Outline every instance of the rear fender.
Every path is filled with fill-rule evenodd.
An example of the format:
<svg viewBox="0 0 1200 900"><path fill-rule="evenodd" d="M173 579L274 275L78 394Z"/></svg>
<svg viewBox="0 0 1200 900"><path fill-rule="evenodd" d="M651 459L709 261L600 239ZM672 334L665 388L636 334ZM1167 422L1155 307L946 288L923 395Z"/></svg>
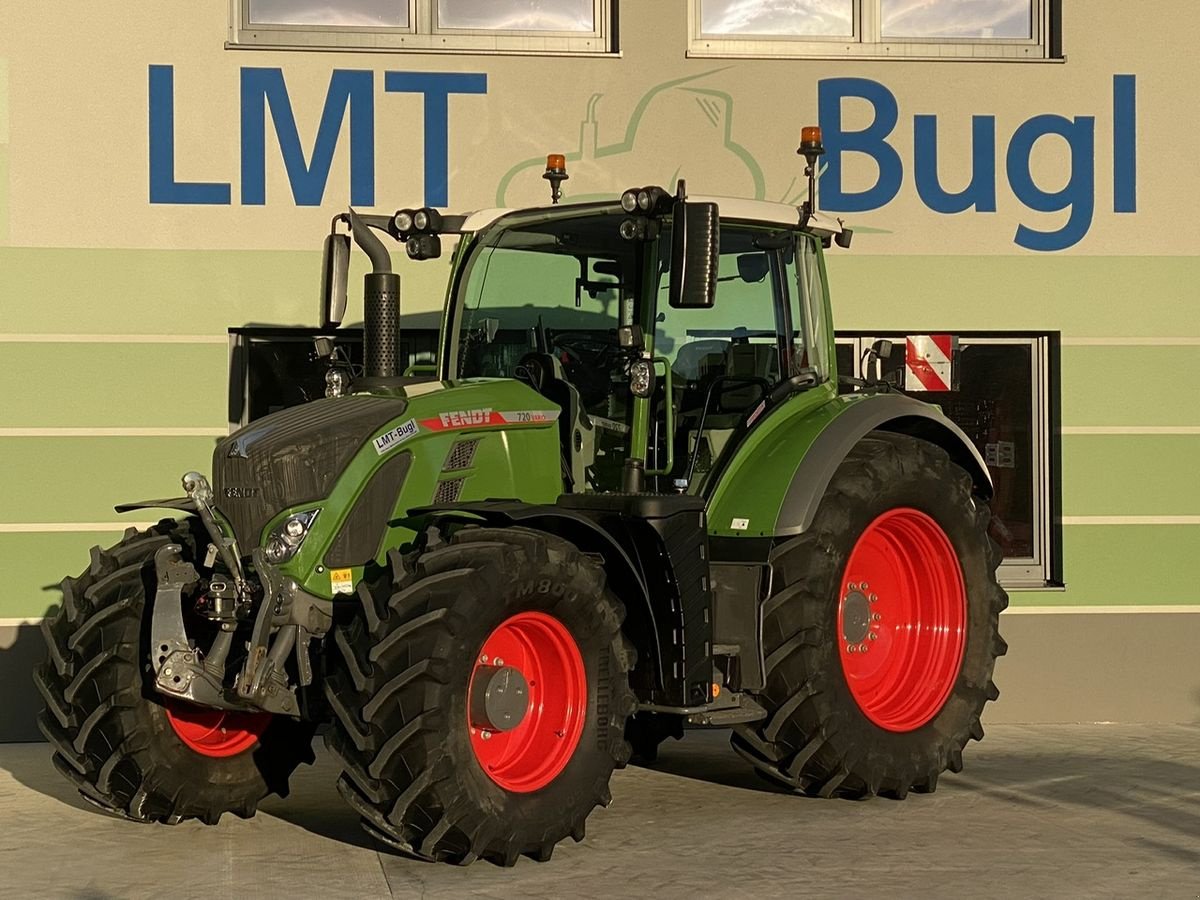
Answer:
<svg viewBox="0 0 1200 900"><path fill-rule="evenodd" d="M990 500L993 490L990 474L980 453L963 431L936 407L900 394L877 394L849 406L822 430L811 445L793 476L780 508L775 531L776 535L793 535L805 531L811 524L825 492L837 469L853 447L872 431L886 431L905 434L930 442L944 449L953 461L970 475L977 495Z"/></svg>
<svg viewBox="0 0 1200 900"><path fill-rule="evenodd" d="M936 407L901 394L889 393L822 396L815 391L797 396L764 415L748 434L713 484L707 508L711 536L750 539L799 534L809 527L833 475L852 448L874 430L908 434L942 447L972 478L976 493L985 499L992 497L991 479L983 459L966 435Z"/></svg>

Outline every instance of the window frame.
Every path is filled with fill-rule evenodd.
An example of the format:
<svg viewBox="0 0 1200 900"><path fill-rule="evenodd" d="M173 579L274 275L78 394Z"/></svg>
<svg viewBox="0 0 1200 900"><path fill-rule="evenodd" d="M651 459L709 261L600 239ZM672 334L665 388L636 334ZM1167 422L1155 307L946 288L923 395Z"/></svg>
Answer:
<svg viewBox="0 0 1200 900"><path fill-rule="evenodd" d="M617 38L618 0L592 0L595 29L591 32L565 32L517 30L441 28L437 23L437 0L395 0L408 6L408 27L389 27L251 24L250 8L254 0L230 0L229 25L226 49L343 51L356 52L411 52L445 54L553 56L620 56Z"/></svg>
<svg viewBox="0 0 1200 900"><path fill-rule="evenodd" d="M752 58L889 59L917 61L1048 62L1063 62L1060 34L1062 0L1030 0L1033 6L1030 38L884 38L882 34L881 0L852 0L852 36L725 35L702 32L701 0L688 0L688 57L705 58L748 57Z"/></svg>

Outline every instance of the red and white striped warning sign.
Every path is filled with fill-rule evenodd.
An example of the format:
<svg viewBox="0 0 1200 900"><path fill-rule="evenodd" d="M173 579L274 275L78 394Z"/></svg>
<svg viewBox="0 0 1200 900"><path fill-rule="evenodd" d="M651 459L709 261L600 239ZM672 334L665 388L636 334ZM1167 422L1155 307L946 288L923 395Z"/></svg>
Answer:
<svg viewBox="0 0 1200 900"><path fill-rule="evenodd" d="M906 356L905 389L916 391L950 391L954 389L953 362L958 342L957 337L949 334L930 334L926 335L911 335L906 338Z"/></svg>

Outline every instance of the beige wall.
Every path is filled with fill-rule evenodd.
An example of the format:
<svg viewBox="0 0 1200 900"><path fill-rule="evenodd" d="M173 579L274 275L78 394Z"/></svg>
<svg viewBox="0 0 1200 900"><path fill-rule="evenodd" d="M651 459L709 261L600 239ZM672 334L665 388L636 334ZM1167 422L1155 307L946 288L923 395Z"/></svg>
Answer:
<svg viewBox="0 0 1200 900"><path fill-rule="evenodd" d="M799 128L816 120L818 81L855 76L883 84L897 100L900 120L889 138L905 168L900 193L881 208L846 215L858 231L854 251L831 256L836 322L843 329L1028 329L1061 331L1065 592L1014 594L1016 606L1157 607L1200 611L1200 480L1194 477L1200 402L1192 388L1200 359L1200 248L1191 223L1200 200L1194 93L1200 23L1183 0L1138 5L1107 0L1063 3L1065 63L993 63L688 59L684 0L623 0L620 58L558 58L225 50L229 13L222 3L0 3L0 335L10 386L0 404L0 623L41 616L57 596L42 589L84 565L89 543L112 543L124 526L110 508L114 501L175 494L180 471L206 467L212 439L224 430L226 327L254 322L313 324L320 238L349 199L349 132L343 124L321 205L297 207L272 125L266 125L266 204L243 206L240 78L244 67L281 69L305 154L310 153L334 69L365 71L372 80L376 210L423 204L425 115L419 95L384 91L387 71L483 73L488 93L449 97L449 205L455 210L545 202L540 160L548 151L571 154L568 197L580 198L685 176L694 192L795 200L800 194ZM1017 225L1056 230L1068 214L1032 211L1010 188L1005 163L1011 137L1026 121L1043 115L1094 119L1094 193L1094 219L1082 239L1060 252L1034 252L1013 242ZM969 181L972 116L995 117L996 211L932 212L914 190L913 116L937 115L940 178L953 191ZM230 184L228 206L149 203L149 67L173 67L176 179ZM1113 78L1136 78L1136 212L1114 213ZM1064 141L1047 136L1034 144L1030 170L1042 190L1057 191L1075 174ZM407 311L440 307L444 264L403 265ZM1157 634L1149 613L1088 619L1115 639L1128 627ZM846 187L861 190L877 176L869 158L846 158ZM1111 672L1108 644L1078 647L1080 665ZM1022 666L1039 679L1057 650L1041 642ZM846 101L846 128L866 125L866 103ZM1068 618L1042 626L1031 616L1020 628L1069 635ZM1200 636L1194 612L1178 616L1180 633ZM1179 700L1173 716L1194 719L1194 701ZM1132 659L1121 672L1151 672Z"/></svg>

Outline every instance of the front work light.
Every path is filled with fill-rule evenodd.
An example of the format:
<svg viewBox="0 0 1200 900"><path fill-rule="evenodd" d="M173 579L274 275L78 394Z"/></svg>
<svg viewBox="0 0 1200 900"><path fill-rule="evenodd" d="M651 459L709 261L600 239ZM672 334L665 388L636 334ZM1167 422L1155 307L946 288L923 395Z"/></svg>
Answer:
<svg viewBox="0 0 1200 900"><path fill-rule="evenodd" d="M632 188L624 192L621 197L621 205L623 210L628 213L639 213L647 215L652 215L666 211L667 203L671 198L667 191L657 186L646 186L638 188Z"/></svg>

